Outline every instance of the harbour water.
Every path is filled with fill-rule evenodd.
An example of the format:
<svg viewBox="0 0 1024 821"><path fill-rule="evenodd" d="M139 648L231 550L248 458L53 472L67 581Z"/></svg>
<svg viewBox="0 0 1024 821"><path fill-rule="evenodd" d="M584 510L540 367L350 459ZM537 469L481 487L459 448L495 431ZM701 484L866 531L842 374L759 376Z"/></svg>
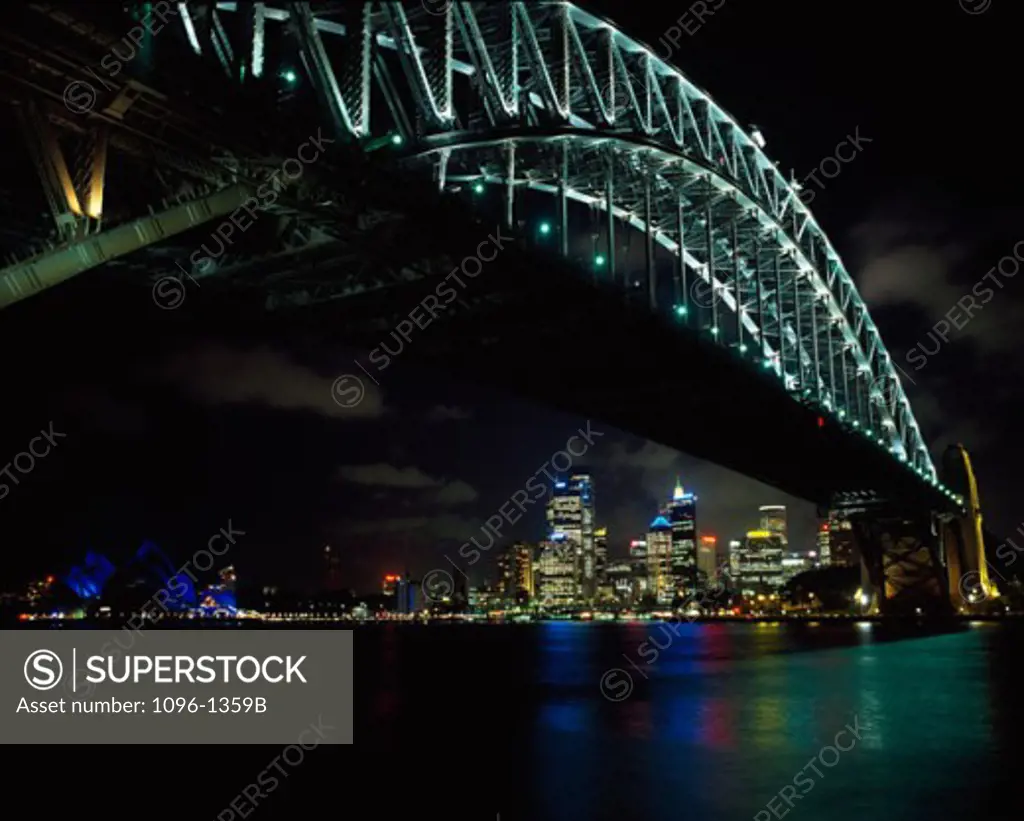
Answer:
<svg viewBox="0 0 1024 821"><path fill-rule="evenodd" d="M415 765L399 768L404 786L430 791L456 817L476 817L461 810L469 804L504 819L769 819L785 817L842 821L1019 817L1017 757L1024 726L1017 658L1024 635L1024 623L966 624L954 632L932 633L923 628L880 624L758 624L604 625L563 622L519 626L375 627L357 631L357 748L372 761L412 752ZM601 681L612 668L617 684L602 691Z"/></svg>

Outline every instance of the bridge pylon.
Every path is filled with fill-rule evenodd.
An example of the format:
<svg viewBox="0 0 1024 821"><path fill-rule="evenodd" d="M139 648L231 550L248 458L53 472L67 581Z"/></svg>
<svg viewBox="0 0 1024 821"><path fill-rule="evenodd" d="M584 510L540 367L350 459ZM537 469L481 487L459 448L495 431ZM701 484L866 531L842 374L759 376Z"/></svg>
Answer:
<svg viewBox="0 0 1024 821"><path fill-rule="evenodd" d="M951 604L947 591L946 571L942 560L941 535L937 522L929 511L906 512L882 504L851 511L848 515L861 559L862 580L860 604L864 613L872 615L944 615L950 612Z"/></svg>
<svg viewBox="0 0 1024 821"><path fill-rule="evenodd" d="M949 483L964 497L965 509L962 514L944 517L942 523L942 539L945 563L948 569L948 592L953 607L960 612L983 612L995 606L1000 593L991 579L985 551L983 524L978 487L968 452L962 444L949 446L943 458L943 468Z"/></svg>

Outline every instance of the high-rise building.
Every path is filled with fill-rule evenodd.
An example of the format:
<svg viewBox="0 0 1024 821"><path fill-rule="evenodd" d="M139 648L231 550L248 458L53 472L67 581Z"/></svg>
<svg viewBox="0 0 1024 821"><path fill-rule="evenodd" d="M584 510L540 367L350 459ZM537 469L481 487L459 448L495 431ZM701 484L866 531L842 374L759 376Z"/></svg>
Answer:
<svg viewBox="0 0 1024 821"><path fill-rule="evenodd" d="M698 551L697 546L696 495L686 492L677 478L671 502L666 506L665 513L671 528L671 571L677 592L684 597L696 595L697 590L697 565Z"/></svg>
<svg viewBox="0 0 1024 821"><path fill-rule="evenodd" d="M598 585L604 584L605 580L606 569L608 565L607 536L607 528L602 527L594 530L595 571Z"/></svg>
<svg viewBox="0 0 1024 821"><path fill-rule="evenodd" d="M544 607L571 607L577 601L577 558L575 545L563 536L541 544L537 566L537 598Z"/></svg>
<svg viewBox="0 0 1024 821"><path fill-rule="evenodd" d="M705 535L700 537L698 552L698 570L704 575L704 579L708 584L716 580L718 570L717 557L717 537L713 535Z"/></svg>
<svg viewBox="0 0 1024 821"><path fill-rule="evenodd" d="M636 592L635 588L633 567L630 561L610 563L606 569L607 584L611 587L615 599L621 603L629 604L633 602Z"/></svg>
<svg viewBox="0 0 1024 821"><path fill-rule="evenodd" d="M634 560L641 560L646 561L647 555L647 542L643 539L635 539L630 541L629 552L630 558Z"/></svg>
<svg viewBox="0 0 1024 821"><path fill-rule="evenodd" d="M821 566L837 565L842 566L853 566L859 561L856 551L853 532L851 522L834 511L829 514L828 520L819 526L818 543L819 562Z"/></svg>
<svg viewBox="0 0 1024 821"><path fill-rule="evenodd" d="M830 529L828 521L820 523L816 541L818 556L818 565L825 568L831 564Z"/></svg>
<svg viewBox="0 0 1024 821"><path fill-rule="evenodd" d="M396 592L397 586L402 577L398 574L386 574L382 581L382 595L387 596L394 596Z"/></svg>
<svg viewBox="0 0 1024 821"><path fill-rule="evenodd" d="M785 581L783 562L784 545L779 533L766 530L748 531L741 545L736 549L735 558L731 557L736 575L735 583L739 590L746 594L771 593L777 591Z"/></svg>
<svg viewBox="0 0 1024 821"><path fill-rule="evenodd" d="M671 523L663 516L658 516L650 523L647 542L648 592L654 596L657 603L671 605L675 597L677 588L672 571L673 532Z"/></svg>
<svg viewBox="0 0 1024 821"><path fill-rule="evenodd" d="M760 518L760 529L779 536L784 545L788 543L787 520L787 513L785 505L764 505L759 508Z"/></svg>
<svg viewBox="0 0 1024 821"><path fill-rule="evenodd" d="M514 602L523 602L528 601L534 597L535 590L534 583L534 550L532 546L524 543L516 543L511 546L499 556L500 580L502 593L507 600Z"/></svg>
<svg viewBox="0 0 1024 821"><path fill-rule="evenodd" d="M592 599L596 593L597 569L594 535L594 500L593 483L589 474L577 473L569 476L568 480L557 480L547 508L547 519L550 539L554 539L560 533L566 542L573 544L576 558L576 572L577 595L585 599Z"/></svg>
<svg viewBox="0 0 1024 821"><path fill-rule="evenodd" d="M729 576L733 586L737 584L740 578L739 574L743 551L743 546L741 540L730 540L728 547Z"/></svg>

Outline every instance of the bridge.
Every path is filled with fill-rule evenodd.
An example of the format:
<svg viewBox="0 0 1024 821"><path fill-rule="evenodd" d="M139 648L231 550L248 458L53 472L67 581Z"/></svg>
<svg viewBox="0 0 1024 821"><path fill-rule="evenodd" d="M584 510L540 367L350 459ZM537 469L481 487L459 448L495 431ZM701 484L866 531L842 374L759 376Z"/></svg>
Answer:
<svg viewBox="0 0 1024 821"><path fill-rule="evenodd" d="M246 328L314 327L364 351L376 348L429 297L449 272L464 271L455 303L405 339L400 360L492 381L730 467L827 508L845 510L855 525L866 584L881 611L986 607L997 594L987 575L978 494L965 450L938 471L882 338L840 257L800 195L800 186L768 157L764 134L739 122L682 72L610 22L570 3L406 2L358 3L139 3L131 17L112 8L36 3L19 10L2 36L3 127L24 134L25 155L8 154L5 232L0 307L40 321L98 299L147 333L179 331L204 321ZM489 235L500 249L493 259L467 267Z"/></svg>

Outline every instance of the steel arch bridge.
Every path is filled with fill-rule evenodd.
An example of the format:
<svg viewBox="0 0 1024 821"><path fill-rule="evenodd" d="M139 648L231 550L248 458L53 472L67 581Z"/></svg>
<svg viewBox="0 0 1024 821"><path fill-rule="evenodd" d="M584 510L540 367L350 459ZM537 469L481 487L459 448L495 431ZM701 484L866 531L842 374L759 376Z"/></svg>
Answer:
<svg viewBox="0 0 1024 821"><path fill-rule="evenodd" d="M294 32L300 58L339 134L364 140L390 133L400 140L409 164L431 164L441 187L494 185L504 189L507 224L514 225L517 196L527 188L555 197L558 243L569 254L569 200L605 213L603 273L628 287L635 274L617 260L616 232L627 224L646 236L646 293L650 309L670 311L702 328L741 356L758 357L799 401L811 401L884 447L931 484L940 480L887 349L840 257L799 195L798 184L787 180L763 150L764 139L746 129L685 75L608 22L568 2L498 4L426 1L421 3L371 2L359 7L315 12L308 2L280 7L223 3L206 20L210 39L205 47L186 6L181 20L197 53L211 48L229 75L240 76L246 67L256 76L281 69L266 63L267 41L281 25ZM673 256L675 264L668 300L655 265L655 244ZM232 11L235 21L236 40L227 31Z"/></svg>
<svg viewBox="0 0 1024 821"><path fill-rule="evenodd" d="M566 259L590 238L587 271L594 279L624 291L647 308L772 376L795 404L812 409L891 459L895 468L911 472L948 513L964 509L964 499L941 481L887 350L847 270L798 191L765 154L762 134L742 126L684 74L608 21L565 2L406 2L330 3L174 3L169 36L193 55L194 69L211 69L240 90L299 82L312 87L336 137L367 152L388 155L388 166L431 175L439 192L458 192L471 200L500 199L502 220L512 229L521 228L530 198L543 197L554 214L549 240ZM71 181L67 168L51 162L50 177L56 179L59 242L0 271L0 308L92 268L228 215L243 203L267 172L250 161L258 152L233 144L217 158L202 154L203 137L170 116L158 130L159 160L205 183L137 220L103 220L104 152ZM144 103L148 116L167 99L119 79L103 112L108 124L128 123ZM274 211L292 218L320 211L311 232L328 238L337 232L321 192L303 191ZM291 301L321 302L367 290L368 284L320 284L316 289L297 285ZM641 263L621 253L626 235L644 239ZM192 154L187 161L165 149L173 137ZM119 134L121 151L132 149L140 134ZM67 114L49 117L68 128Z"/></svg>

